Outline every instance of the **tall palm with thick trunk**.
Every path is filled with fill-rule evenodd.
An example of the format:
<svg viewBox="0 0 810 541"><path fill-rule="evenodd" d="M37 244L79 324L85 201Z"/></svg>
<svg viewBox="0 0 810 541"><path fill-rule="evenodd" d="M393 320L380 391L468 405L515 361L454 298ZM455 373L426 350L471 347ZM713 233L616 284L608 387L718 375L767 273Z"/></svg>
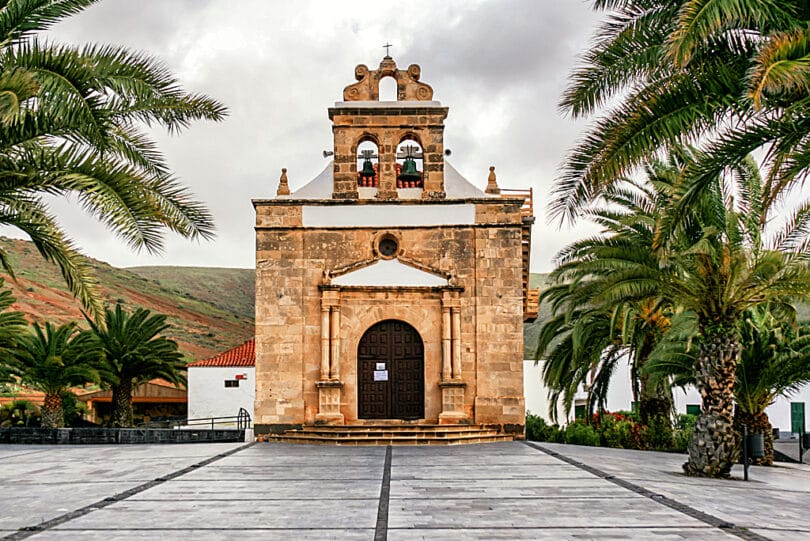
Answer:
<svg viewBox="0 0 810 541"><path fill-rule="evenodd" d="M55 428L64 426L64 418L62 406L62 395L72 387L92 383L98 383L99 375L94 366L97 355L97 351L92 339L86 332L80 332L74 322L56 327L48 321L42 328L38 323L33 323L33 332L20 339L10 363L12 371L22 384L45 393L41 421L44 427Z"/></svg>
<svg viewBox="0 0 810 541"><path fill-rule="evenodd" d="M185 92L165 66L149 56L118 47L94 45L75 47L40 42L35 35L57 22L86 8L97 0L0 0L0 224L11 225L26 233L43 256L59 266L70 289L88 309L99 315L102 311L91 273L48 208L42 195L75 196L81 206L132 247L158 253L162 248L163 232L168 229L188 238L210 238L213 234L212 216L172 175L165 160L145 128L158 125L176 133L198 119L221 120L226 113L224 106L206 96ZM5 254L0 252L0 262L7 271L12 272Z"/></svg>
<svg viewBox="0 0 810 541"><path fill-rule="evenodd" d="M810 216L805 202L784 219L783 229L768 235L763 224L775 221L779 215L774 208L765 206L763 186L768 182L759 176L756 163L750 157L732 172L735 182L730 182L727 177L719 177L689 205L691 213L683 226L663 239L663 250L670 262L658 289L681 310L693 314L697 329L695 340L697 346L693 369L697 386L702 398L702 406L689 447L689 461L683 466L688 475L726 477L737 458L738 444L733 421L735 371L741 350L740 325L744 313L753 307L764 305L789 307L793 303L810 295L810 271L804 251L810 229ZM684 228L698 226L700 236L678 234ZM677 212L681 202L676 200L669 212ZM704 157L696 152L695 162ZM686 163L684 169L688 169L694 164ZM668 216L664 215L661 222L666 223Z"/></svg>
<svg viewBox="0 0 810 541"><path fill-rule="evenodd" d="M772 464L774 458L773 437L770 423L766 410L778 396L789 395L810 380L810 325L795 323L796 315L790 307L763 305L747 310L740 321L739 328L741 351L735 370L735 397L734 420L735 428L740 435L745 425L751 433L763 433L765 442L765 456L756 462L760 464ZM670 379L678 386L695 385L696 350L697 322L693 313L683 313L674 321L674 330L666 335L651 356L645 370L650 377L657 379Z"/></svg>
<svg viewBox="0 0 810 541"><path fill-rule="evenodd" d="M740 315L749 306L792 295L806 295L801 257L796 256L806 248L807 203L799 195L784 229L769 245L761 243L760 234L776 213L774 207L796 192L810 165L810 124L807 65L810 12L804 0L771 1L683 0L597 0L595 8L611 10L582 66L575 71L560 106L575 116L602 115L568 156L550 207L552 215L573 220L609 186L634 173L639 166L661 151L677 149L685 143L700 145L703 151L680 172L676 202L659 223L656 246L672 253L671 278L662 282L660 290L697 315L699 328L698 385L704 397L704 412L695 430L686 472L694 475L727 476L736 450L730 416L735 364L740 345L735 333ZM733 198L749 188L745 176L722 176L728 168L745 168L750 151L763 148L765 178L756 188L755 207L745 208ZM703 235L689 247L667 246L706 204L715 213L702 216Z"/></svg>
<svg viewBox="0 0 810 541"><path fill-rule="evenodd" d="M115 309L106 309L102 325L88 318L94 341L100 352L99 367L103 384L112 390L112 416L110 424L114 427L129 427L133 426L132 392L135 387L154 378L160 378L175 384L185 384L185 364L175 341L159 335L170 328L165 315L152 313L148 310L140 308L131 313L122 309L121 305L116 305Z"/></svg>

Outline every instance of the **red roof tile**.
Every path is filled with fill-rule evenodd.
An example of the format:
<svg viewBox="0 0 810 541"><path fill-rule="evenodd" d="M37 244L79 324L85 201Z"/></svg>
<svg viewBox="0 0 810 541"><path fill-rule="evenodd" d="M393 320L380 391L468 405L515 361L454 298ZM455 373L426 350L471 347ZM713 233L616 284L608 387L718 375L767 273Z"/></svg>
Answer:
<svg viewBox="0 0 810 541"><path fill-rule="evenodd" d="M187 364L187 367L226 367L249 366L255 366L255 340L251 339L243 344L214 357L194 362Z"/></svg>

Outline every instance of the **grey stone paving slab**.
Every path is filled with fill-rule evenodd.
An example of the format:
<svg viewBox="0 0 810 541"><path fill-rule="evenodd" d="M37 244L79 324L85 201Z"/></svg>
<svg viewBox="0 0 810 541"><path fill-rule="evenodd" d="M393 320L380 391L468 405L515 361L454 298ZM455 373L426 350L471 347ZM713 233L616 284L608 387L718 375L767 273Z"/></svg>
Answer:
<svg viewBox="0 0 810 541"><path fill-rule="evenodd" d="M697 503L699 508L704 511L744 527L753 527L802 529L810 536L810 494L798 492L785 492L755 485L749 488L730 487L722 492L722 497L717 497L718 492L716 487L706 486L696 486L692 484L680 484L676 482L660 482L644 481L645 487L693 506ZM742 480L730 483L742 484Z"/></svg>
<svg viewBox="0 0 810 541"><path fill-rule="evenodd" d="M664 540L735 539L725 532L519 442L463 446L393 448L388 516L388 539L641 539ZM373 539L387 449L273 444L259 444L223 458L36 535L32 539L161 539L285 539ZM37 523L42 510L58 515L116 494L126 487L180 470L240 444L197 444L181 446L86 446L82 448L0 446L4 474L0 480L0 515L15 519L11 526L0 522L0 537L16 528ZM696 479L678 475L684 456L545 444L562 454L741 526L755 526L760 534L778 541L810 538L803 526L810 493L810 469L804 465L795 469L757 468L751 471L758 483ZM8 479L6 463L13 465ZM740 520L748 512L749 522Z"/></svg>
<svg viewBox="0 0 810 541"><path fill-rule="evenodd" d="M127 530L53 530L35 535L31 539L38 541L46 541L53 540L66 541L77 539L84 541L121 541L135 539L141 540L164 541L179 539L192 539L196 541L212 541L253 540L283 541L358 540L367 541L374 538L374 529L296 529L292 530L282 529L243 529L227 527L213 530L195 529L165 529L151 530L147 529Z"/></svg>
<svg viewBox="0 0 810 541"><path fill-rule="evenodd" d="M685 455L639 451L618 450L543 443L545 447L590 465L727 521L751 529L773 529L774 534L762 533L767 537L781 536L779 529L795 530L788 533L786 539L810 539L810 468L805 465L791 465L781 464L774 467L750 467L750 482L741 481L742 466L735 466L732 473L737 479L721 480L688 477L681 474L681 465L686 459Z"/></svg>
<svg viewBox="0 0 810 541"><path fill-rule="evenodd" d="M770 529L762 529L756 528L751 530L752 531L761 535L773 541L798 541L810 539L810 532L807 530L792 530Z"/></svg>
<svg viewBox="0 0 810 541"><path fill-rule="evenodd" d="M432 541L487 540L519 540L562 541L647 540L660 541L695 541L736 540L740 539L724 532L706 527L689 528L521 528L499 529L466 529L462 528L446 529L388 529L388 537L389 541L406 541L427 539Z"/></svg>
<svg viewBox="0 0 810 541"><path fill-rule="evenodd" d="M204 480L191 480L183 476L133 496L128 501L139 500L248 500L302 498L311 497L316 490L318 498L325 499L335 498L356 499L367 499L378 495L380 488L380 478L369 480L358 480L348 483L344 480L315 480L311 479L289 480L219 480L215 482Z"/></svg>
<svg viewBox="0 0 810 541"><path fill-rule="evenodd" d="M463 465L458 465L451 468L446 466L439 467L429 466L422 467L414 465L406 467L397 464L395 457L391 470L391 480L422 479L468 478L473 479L510 479L515 481L530 480L540 477L546 477L558 479L589 479L588 474L568 464L550 465L545 465L541 467L526 467L509 464L493 464L486 466L477 465L473 466Z"/></svg>
<svg viewBox="0 0 810 541"><path fill-rule="evenodd" d="M798 462L799 458L799 442L797 438L790 439L784 438L786 439L781 439L774 442L774 446L775 450L780 452ZM804 464L810 464L810 453L805 449L802 456L802 460Z"/></svg>
<svg viewBox="0 0 810 541"><path fill-rule="evenodd" d="M276 500L206 501L201 500L191 501L159 502L127 500L109 506L56 527L55 530L69 529L136 529L146 526L164 524L174 529L210 528L215 529L226 527L245 528L328 529L374 528L377 514L377 496L364 500L335 499L327 500L317 498Z"/></svg>
<svg viewBox="0 0 810 541"><path fill-rule="evenodd" d="M92 504L106 497L134 487L138 482L110 483L77 482L42 485L0 484L0 528L16 529L47 521L79 508Z"/></svg>
<svg viewBox="0 0 810 541"><path fill-rule="evenodd" d="M468 500L451 499L405 500L392 499L389 505L389 528L546 528L587 527L591 528L634 527L705 527L703 523L660 505L646 498L632 496L619 499L612 498L600 500L586 499L546 500L503 498L487 498ZM396 490L392 485L392 495Z"/></svg>
<svg viewBox="0 0 810 541"><path fill-rule="evenodd" d="M0 479L0 527L16 529L49 520L136 486L154 478L174 472L212 456L237 447L243 444L220 444L109 446L32 446L0 445L2 460L2 475Z"/></svg>
<svg viewBox="0 0 810 541"><path fill-rule="evenodd" d="M213 483L224 480L240 479L257 481L266 480L311 480L328 479L335 480L342 479L348 481L381 479L383 465L381 457L378 464L371 464L367 466L340 467L338 468L333 465L312 466L308 465L279 467L275 466L235 468L224 470L202 468L183 477L187 480L204 481Z"/></svg>
<svg viewBox="0 0 810 541"><path fill-rule="evenodd" d="M166 473L180 469L201 460L233 448L240 447L241 443L219 444L154 445L86 446L52 446L40 447L44 452L18 455L3 459L4 472L3 479L4 483L70 483L87 480L145 481ZM68 469L64 464L71 464Z"/></svg>
<svg viewBox="0 0 810 541"><path fill-rule="evenodd" d="M450 478L438 480L433 479L395 480L396 492L391 495L392 498L446 498L450 497L461 498L490 497L494 495L501 497L568 498L573 497L591 497L595 498L618 497L626 497L631 494L625 489L611 484L606 484L600 479L583 477L566 479L554 478L540 478L524 480L519 483L506 483L502 480L494 479L454 479Z"/></svg>

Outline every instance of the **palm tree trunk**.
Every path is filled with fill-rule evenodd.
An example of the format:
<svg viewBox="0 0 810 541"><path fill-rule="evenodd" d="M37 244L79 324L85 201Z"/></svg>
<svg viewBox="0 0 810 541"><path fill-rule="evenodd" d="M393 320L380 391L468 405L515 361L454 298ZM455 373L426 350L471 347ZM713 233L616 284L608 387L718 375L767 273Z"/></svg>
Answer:
<svg viewBox="0 0 810 541"><path fill-rule="evenodd" d="M122 378L119 384L112 386L112 411L111 426L115 428L125 428L133 426L132 397L132 383L130 379Z"/></svg>
<svg viewBox="0 0 810 541"><path fill-rule="evenodd" d="M692 476L711 477L729 477L731 468L739 456L738 439L733 423L735 368L740 349L739 342L735 335L716 332L703 339L699 347L695 364L697 385L702 397L702 405L701 412L697 419L691 440L688 446L689 459L683 466L685 473Z"/></svg>
<svg viewBox="0 0 810 541"><path fill-rule="evenodd" d="M671 429L672 396L670 387L661 381L656 384L651 383L649 376L640 376L639 414L640 422L645 425L649 425L652 420L656 419L662 422Z"/></svg>
<svg viewBox="0 0 810 541"><path fill-rule="evenodd" d="M673 404L671 387L667 382L644 373L643 368L656 343L649 337L645 337L644 341L637 354L635 372L638 384L638 407L639 419L642 424L648 426L655 421L670 433L672 429L672 421L671 416Z"/></svg>
<svg viewBox="0 0 810 541"><path fill-rule="evenodd" d="M41 425L46 428L60 428L64 426L64 418L62 406L62 399L60 394L48 393L44 396L44 400L41 417Z"/></svg>
<svg viewBox="0 0 810 541"><path fill-rule="evenodd" d="M772 427L768 415L764 412L750 413L742 411L738 406L734 414L734 420L735 428L738 432L738 435L741 439L743 432L743 426L747 426L749 434L754 433L762 433L764 437L764 445L765 457L757 459L752 459L751 463L759 465L773 465L774 459L774 441Z"/></svg>

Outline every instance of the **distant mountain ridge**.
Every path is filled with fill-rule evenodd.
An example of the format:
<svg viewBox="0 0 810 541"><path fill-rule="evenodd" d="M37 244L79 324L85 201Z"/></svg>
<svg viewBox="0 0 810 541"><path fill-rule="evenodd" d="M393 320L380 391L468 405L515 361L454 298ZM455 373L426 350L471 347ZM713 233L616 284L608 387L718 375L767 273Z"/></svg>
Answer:
<svg viewBox="0 0 810 541"><path fill-rule="evenodd" d="M126 269L115 268L106 263L88 258L89 263L93 269L104 301L110 305L121 304L130 309L141 307L167 315L173 328L167 335L178 342L181 350L190 361L213 356L253 337L254 271L250 269L227 269L184 267L138 267ZM17 299L13 308L26 314L29 320L62 323L69 321L84 322L79 304L68 291L57 267L46 263L31 242L0 237L0 246L8 255L17 278L16 282L4 273L0 274Z"/></svg>
<svg viewBox="0 0 810 541"><path fill-rule="evenodd" d="M98 279L104 300L111 305L121 302L127 308L141 307L166 314L174 328L171 334L189 360L198 360L213 356L242 343L254 335L255 275L254 269L197 267L148 266L123 268L113 267L106 263L88 258ZM56 322L83 321L80 306L67 290L57 268L44 261L30 242L0 237L0 247L7 252L18 279L17 284L6 275L1 274L17 299L14 308L25 313L30 320ZM524 358L531 359L535 353L540 327L550 316L549 305L541 305L537 321L524 325ZM546 289L548 274L531 274L530 287Z"/></svg>

